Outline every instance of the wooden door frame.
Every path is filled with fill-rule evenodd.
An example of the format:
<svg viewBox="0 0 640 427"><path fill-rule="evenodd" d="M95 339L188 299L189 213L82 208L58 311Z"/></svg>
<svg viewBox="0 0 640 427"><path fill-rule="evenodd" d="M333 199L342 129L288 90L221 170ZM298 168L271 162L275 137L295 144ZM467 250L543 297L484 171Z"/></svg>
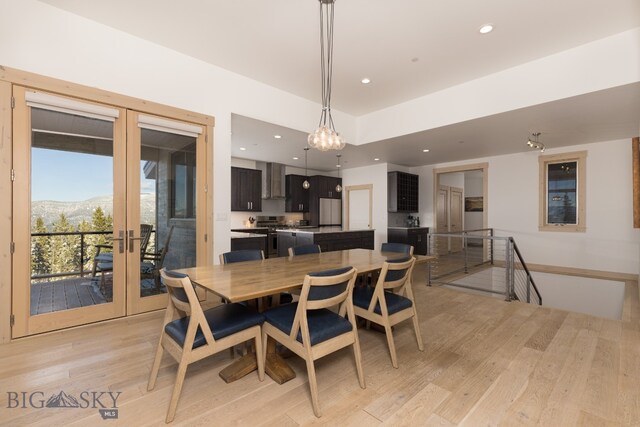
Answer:
<svg viewBox="0 0 640 427"><path fill-rule="evenodd" d="M437 210L437 201L438 191L440 187L440 175L448 173L461 172L467 172L481 170L483 175L483 228L488 228L488 169L489 165L487 161L483 163L479 163L449 167L437 168L433 168L433 207L434 227L438 225ZM463 209L464 207L464 200L463 202Z"/></svg>
<svg viewBox="0 0 640 427"><path fill-rule="evenodd" d="M60 95L104 104L118 108L124 108L205 126L206 156L208 167L206 171L201 171L205 175L205 200L197 200L199 216L201 209L205 210L206 224L203 236L197 236L205 242L203 256L198 255L197 265L208 265L213 263L213 188L213 152L212 145L214 141L213 130L215 123L214 117L199 113L99 89L4 66L0 66L0 130L0 196L7 200L13 200L13 183L11 179L11 171L13 167L13 135L12 131L13 113L11 106L12 100L12 88L15 84ZM12 338L11 316L15 310L12 306L13 277L11 244L13 240L13 230L12 204L4 203L0 207L0 344L9 342Z"/></svg>
<svg viewBox="0 0 640 427"><path fill-rule="evenodd" d="M373 221L372 213L373 197L373 184L363 184L359 185L348 186L344 188L345 192L345 222L344 227L348 230L349 228L350 204L350 191L369 190L369 229L373 228L372 227Z"/></svg>

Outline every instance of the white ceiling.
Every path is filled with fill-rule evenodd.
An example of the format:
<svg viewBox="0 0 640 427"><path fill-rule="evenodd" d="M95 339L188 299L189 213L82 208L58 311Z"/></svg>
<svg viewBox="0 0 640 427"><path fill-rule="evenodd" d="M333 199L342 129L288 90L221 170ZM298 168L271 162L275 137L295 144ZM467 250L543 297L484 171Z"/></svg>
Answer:
<svg viewBox="0 0 640 427"><path fill-rule="evenodd" d="M355 116L381 109L542 57L640 26L640 0L567 0L542 2L538 0L439 0L337 0L336 9L332 107ZM52 5L319 103L320 93L318 1L314 0L227 1L213 0L39 0ZM542 132L541 139L549 148L636 136L640 114L640 84L634 84L482 118L357 147L347 146L343 152L343 163L346 168L375 163L374 156L382 162L414 166L526 151L525 141L531 132ZM303 166L307 130L293 130L235 115L232 119L232 156ZM323 153L313 150L309 154L309 169L335 170L335 152ZM489 21L496 29L488 35L479 35L478 28ZM372 84L364 85L359 82L365 76L372 79ZM272 138L276 132L285 137L278 142ZM422 153L422 148L429 148L431 153Z"/></svg>

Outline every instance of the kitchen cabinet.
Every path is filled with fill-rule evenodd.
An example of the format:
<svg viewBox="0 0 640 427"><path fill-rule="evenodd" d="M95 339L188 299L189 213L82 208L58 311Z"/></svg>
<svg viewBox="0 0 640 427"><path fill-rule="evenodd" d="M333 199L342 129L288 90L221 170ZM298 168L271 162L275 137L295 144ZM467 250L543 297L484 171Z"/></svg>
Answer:
<svg viewBox="0 0 640 427"><path fill-rule="evenodd" d="M238 211L261 212L262 173L260 170L232 167L231 170L231 211Z"/></svg>
<svg viewBox="0 0 640 427"><path fill-rule="evenodd" d="M342 192L337 192L335 189L338 184L342 185L342 181L341 178L317 175L309 178L311 186L309 190L309 224L313 226L320 226L320 199L329 199L342 200ZM341 225L341 216L340 219L331 222L336 225Z"/></svg>
<svg viewBox="0 0 640 427"><path fill-rule="evenodd" d="M428 239L429 227L389 227L388 230L387 239L389 243L401 243L408 244L414 247L414 254L421 255L427 255L428 247Z"/></svg>
<svg viewBox="0 0 640 427"><path fill-rule="evenodd" d="M310 231L278 231L278 256L288 256L288 248L291 247L309 244L318 244L323 252L327 252L360 248L367 249L374 249L374 230L366 230L362 231L338 231L334 232Z"/></svg>
<svg viewBox="0 0 640 427"><path fill-rule="evenodd" d="M307 179L305 176L291 174L285 176L285 212L309 212L309 195L310 189L303 189L303 182Z"/></svg>
<svg viewBox="0 0 640 427"><path fill-rule="evenodd" d="M414 213L419 211L419 176L398 171L388 172L388 212L401 212Z"/></svg>
<svg viewBox="0 0 640 427"><path fill-rule="evenodd" d="M262 250L266 257L268 258L267 238L266 234L262 236L256 236L236 238L231 237L231 251L242 250Z"/></svg>

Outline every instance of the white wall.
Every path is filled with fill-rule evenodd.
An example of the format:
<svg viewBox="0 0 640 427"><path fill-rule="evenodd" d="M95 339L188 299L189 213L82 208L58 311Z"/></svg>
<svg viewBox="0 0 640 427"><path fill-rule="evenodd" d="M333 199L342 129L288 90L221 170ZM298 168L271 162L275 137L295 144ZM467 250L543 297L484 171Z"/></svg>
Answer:
<svg viewBox="0 0 640 427"><path fill-rule="evenodd" d="M375 230L375 248L379 248L383 242L387 242L387 163L369 166L342 170L342 176L343 188L348 186L368 184L373 184L373 193L372 226ZM343 204L343 210L347 207ZM345 212L342 213L344 218Z"/></svg>
<svg viewBox="0 0 640 427"><path fill-rule="evenodd" d="M484 162L489 162L488 176L488 226L496 229L497 235L514 237L527 263L533 263L635 274L639 273L639 234L632 229L632 188L631 141L626 139L556 149L548 148L544 154L554 154L572 151L587 150L587 182L586 211L587 230L583 233L551 232L538 232L538 160L539 152L535 151L473 160L468 162L459 162L414 168L421 176L421 220L431 220L424 225L433 225L433 183L432 172L434 168Z"/></svg>

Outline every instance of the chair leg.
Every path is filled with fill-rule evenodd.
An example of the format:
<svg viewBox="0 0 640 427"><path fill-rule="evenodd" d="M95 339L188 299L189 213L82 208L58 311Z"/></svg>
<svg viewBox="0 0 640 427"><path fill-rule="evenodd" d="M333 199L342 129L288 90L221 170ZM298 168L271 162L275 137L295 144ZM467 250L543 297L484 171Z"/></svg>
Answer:
<svg viewBox="0 0 640 427"><path fill-rule="evenodd" d="M255 351L256 359L258 367L258 375L260 381L264 381L265 363L266 353L263 357L263 337L261 333L261 329L260 327L256 333L255 340ZM264 347L266 348L266 344Z"/></svg>
<svg viewBox="0 0 640 427"><path fill-rule="evenodd" d="M316 376L315 372L314 361L310 357L312 356L308 355L306 357L306 362L308 374L310 390L311 394L313 410L316 417L321 417L321 412L318 399L318 392Z"/></svg>
<svg viewBox="0 0 640 427"><path fill-rule="evenodd" d="M358 335L357 330L355 332L355 340L353 346L354 355L355 359L358 378L360 386L363 390L366 388L361 357L361 352Z"/></svg>
<svg viewBox="0 0 640 427"><path fill-rule="evenodd" d="M417 314L414 309L414 314L412 318L416 337L417 344L420 351L424 351L424 348L422 339L419 327L419 324Z"/></svg>
<svg viewBox="0 0 640 427"><path fill-rule="evenodd" d="M389 348L392 364L393 367L397 369L398 367L397 359L396 355L396 351L391 327L388 324L384 326L387 340Z"/></svg>
<svg viewBox="0 0 640 427"><path fill-rule="evenodd" d="M151 391L154 389L157 378L158 373L162 358L164 349L162 345L162 335L158 343L155 357L149 379L148 384L147 391Z"/></svg>
<svg viewBox="0 0 640 427"><path fill-rule="evenodd" d="M185 376L188 365L185 358L184 353L179 365L175 383L168 410L166 420L167 423L172 422L175 416L176 411L178 402L180 397L181 391Z"/></svg>
<svg viewBox="0 0 640 427"><path fill-rule="evenodd" d="M256 355L257 359L259 357L262 361L263 366L265 366L266 362L268 337L264 328L265 327L261 328L262 332L261 346L261 350L260 352L256 351Z"/></svg>

